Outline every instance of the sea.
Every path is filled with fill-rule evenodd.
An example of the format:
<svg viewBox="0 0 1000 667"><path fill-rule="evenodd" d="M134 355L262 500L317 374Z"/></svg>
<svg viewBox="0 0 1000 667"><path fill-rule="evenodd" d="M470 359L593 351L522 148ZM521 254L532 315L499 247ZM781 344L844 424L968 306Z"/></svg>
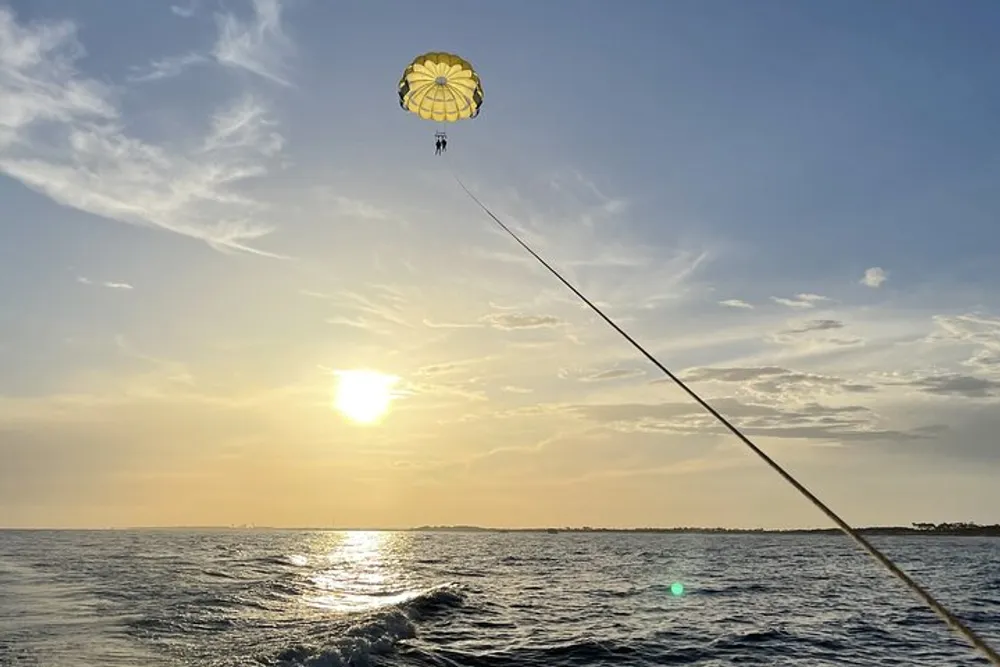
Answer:
<svg viewBox="0 0 1000 667"><path fill-rule="evenodd" d="M621 665L924 665L930 667L989 664L917 599L844 536L825 534L744 534L304 531L252 530L113 530L105 531L0 531L0 665L24 667L311 666L531 667ZM871 539L987 640L1000 645L1000 538L886 535Z"/></svg>

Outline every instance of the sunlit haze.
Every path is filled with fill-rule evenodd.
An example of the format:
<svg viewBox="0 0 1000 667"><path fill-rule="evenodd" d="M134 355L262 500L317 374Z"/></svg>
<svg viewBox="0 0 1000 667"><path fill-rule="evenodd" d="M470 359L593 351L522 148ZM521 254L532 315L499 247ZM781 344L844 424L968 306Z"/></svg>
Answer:
<svg viewBox="0 0 1000 667"><path fill-rule="evenodd" d="M986 1L698 2L441 2L433 6L377 0L112 2L105 0L0 0L0 527L232 525L388 528L425 525L827 527L826 520L525 254L462 191L451 172L610 315L849 520L863 525L937 521L1000 522L1000 187L1000 39L1000 4ZM458 53L476 66L486 94L480 116L448 125L448 154L434 156L435 124L400 109L395 84L412 57L434 49Z"/></svg>

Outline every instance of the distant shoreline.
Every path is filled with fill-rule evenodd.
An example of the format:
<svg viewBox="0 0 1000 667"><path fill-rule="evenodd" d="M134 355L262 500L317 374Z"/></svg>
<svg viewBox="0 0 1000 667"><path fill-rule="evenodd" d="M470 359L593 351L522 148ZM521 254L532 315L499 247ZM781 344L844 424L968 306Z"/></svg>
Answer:
<svg viewBox="0 0 1000 667"><path fill-rule="evenodd" d="M403 528L323 527L276 527L244 525L240 526L160 526L117 528L28 528L0 527L0 531L62 531L66 532L101 531L134 531L209 532L254 531L293 532L302 531L353 532L466 533L493 533L590 534L594 533L639 534L739 535L833 535L842 533L838 528L800 528L778 529L745 528L667 527L614 528L592 527L531 527L507 528L460 525L423 526ZM984 525L969 523L916 523L909 526L879 526L859 527L857 531L869 535L938 536L979 536L1000 537L1000 524Z"/></svg>
<svg viewBox="0 0 1000 667"><path fill-rule="evenodd" d="M537 533L627 533L650 534L707 534L763 535L842 534L839 528L809 528L767 529L684 527L662 528L602 528L598 527L528 528L495 528L472 526L422 526L408 529L407 532L488 532L495 533L514 532ZM858 532L873 535L901 535L1000 536L1000 524L984 525L965 523L947 524L917 524L913 526L881 526L859 527Z"/></svg>

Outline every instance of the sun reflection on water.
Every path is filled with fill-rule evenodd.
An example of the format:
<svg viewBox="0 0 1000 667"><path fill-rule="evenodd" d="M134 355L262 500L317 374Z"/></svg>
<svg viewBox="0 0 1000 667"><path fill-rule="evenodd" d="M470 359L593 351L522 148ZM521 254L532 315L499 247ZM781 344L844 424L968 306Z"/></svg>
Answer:
<svg viewBox="0 0 1000 667"><path fill-rule="evenodd" d="M369 610L402 602L416 595L411 578L400 566L404 553L410 550L409 538L406 534L368 531L353 531L330 534L315 545L313 562L326 563L308 578L313 587L303 598L305 603L315 608L343 613Z"/></svg>

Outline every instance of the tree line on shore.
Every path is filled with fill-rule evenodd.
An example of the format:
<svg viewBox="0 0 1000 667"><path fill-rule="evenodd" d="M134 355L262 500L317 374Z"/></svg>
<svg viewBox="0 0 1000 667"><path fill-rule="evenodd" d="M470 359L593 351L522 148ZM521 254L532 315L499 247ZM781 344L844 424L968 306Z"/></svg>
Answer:
<svg viewBox="0 0 1000 667"><path fill-rule="evenodd" d="M639 527L631 528L573 527L495 528L467 525L446 525L442 526L422 526L409 529L416 532L536 532L559 533L638 533L717 534L833 534L841 532L838 528L809 528L787 529L686 527ZM1000 536L1000 524L991 524L985 525L972 522L945 522L941 523L915 522L908 526L874 526L858 528L860 532L871 534L921 534L987 536Z"/></svg>

